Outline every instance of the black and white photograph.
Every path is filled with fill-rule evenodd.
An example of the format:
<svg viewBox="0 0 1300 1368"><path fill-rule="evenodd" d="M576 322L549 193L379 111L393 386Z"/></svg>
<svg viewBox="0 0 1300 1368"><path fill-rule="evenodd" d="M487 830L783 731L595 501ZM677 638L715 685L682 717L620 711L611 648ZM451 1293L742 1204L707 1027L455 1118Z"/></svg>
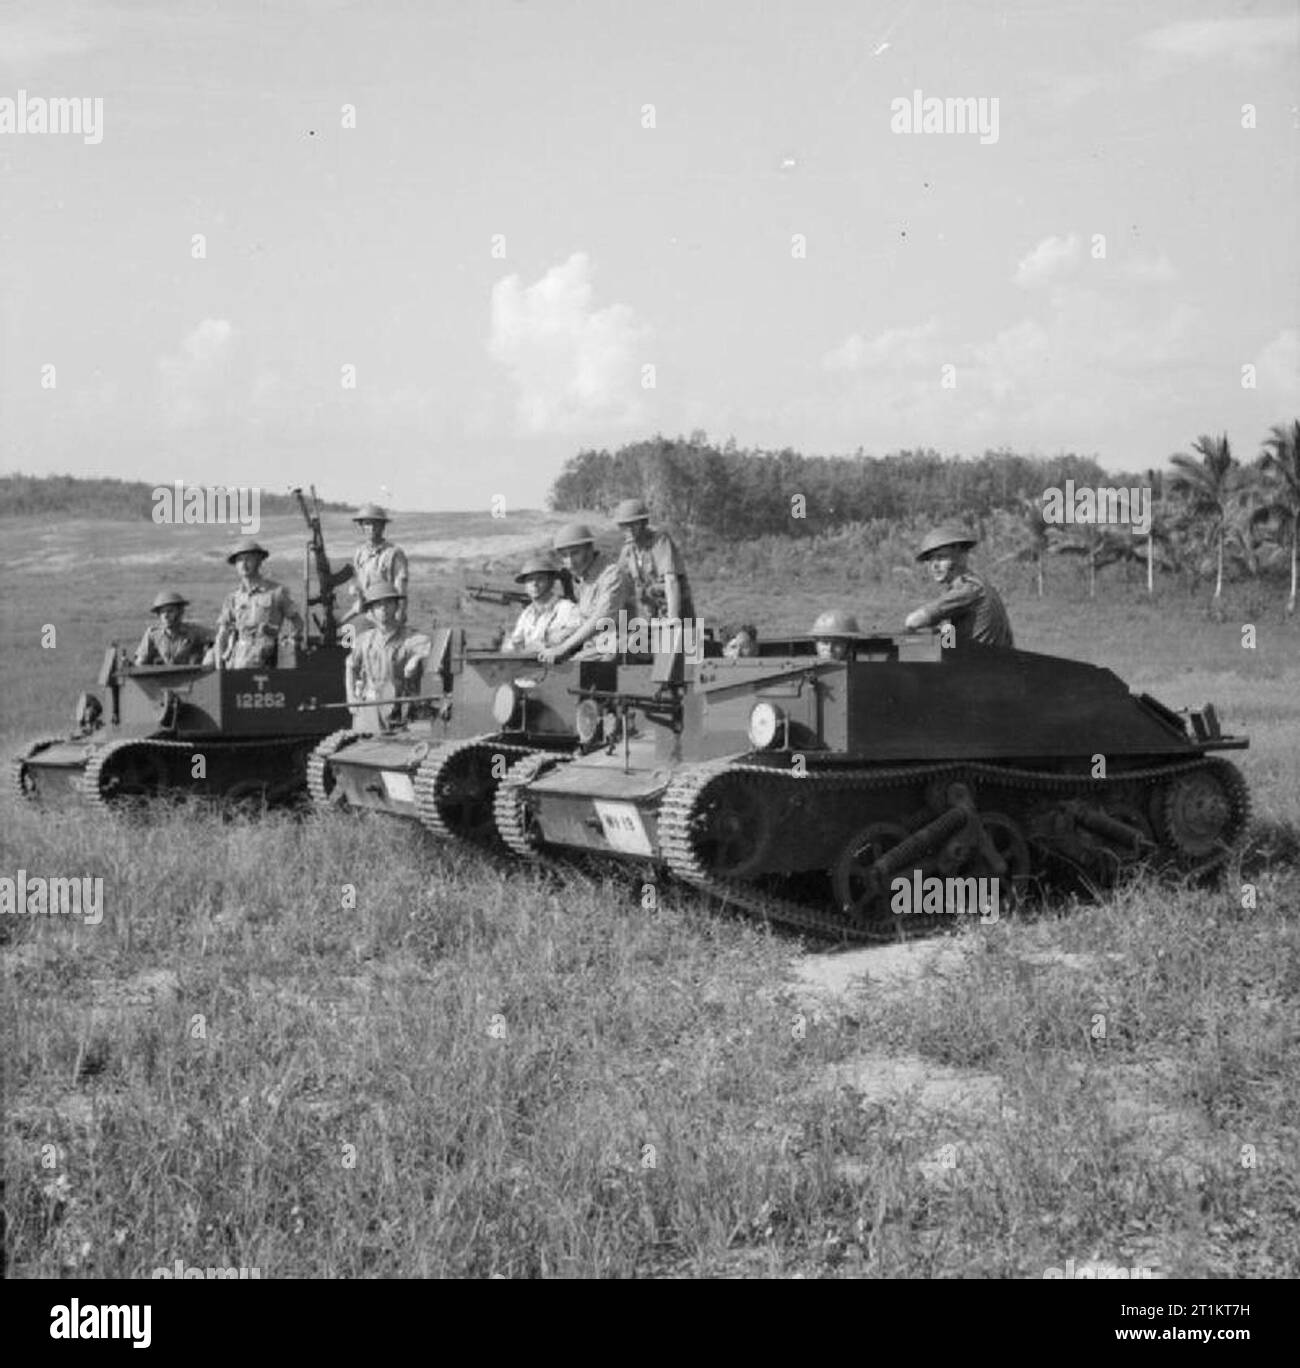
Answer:
<svg viewBox="0 0 1300 1368"><path fill-rule="evenodd" d="M4 0L0 15L0 949L3 964L4 1276L40 1285L38 1338L113 1340L170 1354L206 1332L224 1346L256 1284L294 1282L323 1311L342 1280L1081 1282L1096 1342L1251 1340L1250 1287L1300 1276L1300 620L1296 614L1300 521L1299 8L1289 0ZM177 1281L211 1281L180 1322L150 1317ZM916 1290L908 1338L956 1332Z"/></svg>

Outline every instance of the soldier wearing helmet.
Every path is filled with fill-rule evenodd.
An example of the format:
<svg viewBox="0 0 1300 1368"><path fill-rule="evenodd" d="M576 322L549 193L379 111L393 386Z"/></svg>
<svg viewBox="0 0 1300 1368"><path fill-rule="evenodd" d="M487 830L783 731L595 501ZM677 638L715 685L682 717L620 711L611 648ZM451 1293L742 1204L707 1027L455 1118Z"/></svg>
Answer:
<svg viewBox="0 0 1300 1368"><path fill-rule="evenodd" d="M361 531L363 539L354 554L351 564L342 567L331 576L330 589L352 578L354 602L349 618L365 612L364 602L373 585L382 582L396 589L401 596L398 622L405 623L409 571L406 554L400 547L386 540L385 531L391 516L376 503L368 503L360 507L352 519Z"/></svg>
<svg viewBox="0 0 1300 1368"><path fill-rule="evenodd" d="M184 621L184 610L189 601L174 591L162 591L155 597L150 611L158 616L159 621L145 631L134 657L136 666L194 664L201 663L214 635L202 626Z"/></svg>
<svg viewBox="0 0 1300 1368"><path fill-rule="evenodd" d="M397 619L404 596L396 586L385 581L377 581L371 587L361 605L376 625L357 639L349 655L346 668L348 701L356 704L416 697L420 691L423 668L432 648L431 638L407 628ZM379 708L354 708L354 724L362 730L378 731L399 718L403 705L399 702L391 702Z"/></svg>
<svg viewBox="0 0 1300 1368"><path fill-rule="evenodd" d="M613 518L624 534L624 543L619 559L635 586L638 602L638 612L647 622L655 618L684 619L694 616L692 597L683 559L674 541L666 532L649 528L649 509L640 499L625 499L618 505Z"/></svg>
<svg viewBox="0 0 1300 1368"><path fill-rule="evenodd" d="M835 609L822 612L815 621L809 634L814 638L817 658L842 662L850 659L853 642L862 635L857 618L847 611Z"/></svg>
<svg viewBox="0 0 1300 1368"><path fill-rule="evenodd" d="M928 565L932 579L941 589L939 596L910 613L905 620L906 630L915 631L947 621L951 622L955 633L955 647L973 644L1010 648L1014 646L1012 631L1004 605L994 586L968 566L967 556L978 540L960 528L950 525L937 528L926 535L916 560Z"/></svg>
<svg viewBox="0 0 1300 1368"><path fill-rule="evenodd" d="M550 554L539 554L528 558L514 582L524 584L531 600L522 610L513 631L502 642L501 651L534 654L545 648L561 642L582 622L577 605L562 594L560 565Z"/></svg>
<svg viewBox="0 0 1300 1368"><path fill-rule="evenodd" d="M227 557L227 562L238 567L241 582L224 600L216 632L215 657L218 668L256 668L275 666L279 636L286 621L298 635L303 632L304 622L287 588L261 576L261 567L269 553L252 538L244 538Z"/></svg>
<svg viewBox="0 0 1300 1368"><path fill-rule="evenodd" d="M636 591L631 578L621 562L611 562L596 552L592 531L585 524L569 524L559 530L554 540L554 548L562 563L572 573L577 594L578 622L570 632L556 644L543 647L537 654L542 664L560 661L581 650L584 658L612 659L617 652L617 629L620 611L627 618L637 615Z"/></svg>

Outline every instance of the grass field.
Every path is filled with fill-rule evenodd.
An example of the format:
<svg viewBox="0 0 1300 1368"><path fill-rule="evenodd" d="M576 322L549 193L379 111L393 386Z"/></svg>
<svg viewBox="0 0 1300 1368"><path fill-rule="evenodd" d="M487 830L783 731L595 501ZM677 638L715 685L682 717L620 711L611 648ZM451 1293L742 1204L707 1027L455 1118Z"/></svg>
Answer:
<svg viewBox="0 0 1300 1368"><path fill-rule="evenodd" d="M1299 1060L1300 631L1271 603L1234 590L1221 623L1181 593L1146 601L1139 584L1109 579L1095 602L1070 582L1039 602L1013 572L1003 579L1020 646L1103 663L1175 708L1214 700L1227 729L1250 734L1252 748L1238 756L1255 808L1246 859L1215 890L1134 885L1099 906L1054 906L918 944L836 954L717 911L667 884L649 908L639 879L584 869L563 879L489 854L444 847L397 823L275 813L256 821L178 807L109 822L3 804L0 873L103 876L104 920L6 918L4 1079L9 1273L20 1276L147 1276L160 1265L258 1269L261 1276L1041 1276L1073 1258L1170 1275L1284 1276L1300 1272ZM232 579L209 528L0 522L3 748L64 729L76 692L89 685L107 639L136 640L158 587L182 587L209 622ZM834 541L802 547L799 565L766 572L747 549L700 552L693 580L707 620L796 628L837 603L889 624L927 589L906 567L862 577L849 547ZM484 571L499 579L550 518L441 515L400 529L412 559L416 621L463 611L456 586ZM301 581L301 531L288 519L265 521L273 576ZM507 614L476 604L467 611L484 630ZM325 524L336 554L349 539L340 517Z"/></svg>

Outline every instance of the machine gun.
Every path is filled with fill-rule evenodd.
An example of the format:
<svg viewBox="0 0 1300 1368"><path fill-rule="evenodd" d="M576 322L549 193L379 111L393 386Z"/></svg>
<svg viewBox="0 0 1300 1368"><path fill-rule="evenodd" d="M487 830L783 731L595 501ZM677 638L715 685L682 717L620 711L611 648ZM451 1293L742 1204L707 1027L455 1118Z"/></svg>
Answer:
<svg viewBox="0 0 1300 1368"><path fill-rule="evenodd" d="M467 585L464 591L467 597L480 602L486 602L502 606L518 605L525 606L531 601L526 591L505 586L485 584Z"/></svg>
<svg viewBox="0 0 1300 1368"><path fill-rule="evenodd" d="M502 606L527 606L532 600L525 590L503 585L480 583L466 586L464 592L466 596L477 601L492 603ZM566 568L557 571L563 597L571 600L575 598L571 573Z"/></svg>
<svg viewBox="0 0 1300 1368"><path fill-rule="evenodd" d="M325 548L319 514L319 503L314 486L311 489L312 506L310 510L300 487L293 488L291 492L296 499L311 532L305 571L305 597L308 608L319 606L323 610L320 618L311 618L320 634L322 644L327 647L337 645L339 625L334 607L333 574ZM314 596L310 595L311 566L314 562L319 592Z"/></svg>

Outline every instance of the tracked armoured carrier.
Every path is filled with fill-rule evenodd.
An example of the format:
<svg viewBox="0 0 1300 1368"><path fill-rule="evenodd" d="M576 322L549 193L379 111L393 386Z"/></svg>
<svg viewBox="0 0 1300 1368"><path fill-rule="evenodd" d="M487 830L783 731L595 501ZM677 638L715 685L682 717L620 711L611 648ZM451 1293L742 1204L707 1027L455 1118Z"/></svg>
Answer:
<svg viewBox="0 0 1300 1368"><path fill-rule="evenodd" d="M391 700L359 710L368 720L366 729L337 730L317 746L308 763L308 784L313 800L319 807L374 811L416 821L436 836L485 841L495 835L493 804L497 787L509 768L530 755L567 756L579 745L574 723L575 694L583 690L616 691L618 687L637 689L650 677L650 665L576 660L544 666L531 657L470 646L463 628L436 632L419 697Z"/></svg>
<svg viewBox="0 0 1300 1368"><path fill-rule="evenodd" d="M108 715L99 697L85 692L77 699L73 734L31 742L11 763L11 781L20 798L36 802L82 800L95 807L170 793L273 803L297 799L306 788L308 757L321 738L335 729L346 698L345 665L348 653L334 609L331 566L325 549L315 488L310 507L300 488L292 489L308 527L303 600L310 615L301 644L281 639L274 652L275 664L251 669L220 669L201 664L136 666L116 641L107 647L97 684L108 691Z"/></svg>
<svg viewBox="0 0 1300 1368"><path fill-rule="evenodd" d="M13 760L11 780L24 799L46 802L81 800L99 808L125 798L151 798L171 791L232 800L255 799L273 803L293 798L305 788L307 758L321 737L337 726L338 713L330 709L344 700L344 646L316 646L291 666L220 671L199 665L133 666L116 643L108 648L97 682L108 692L107 716L98 697L84 694L77 704L77 730L68 736L35 741Z"/></svg>
<svg viewBox="0 0 1300 1368"><path fill-rule="evenodd" d="M574 722L584 741L576 754L533 754L516 761L497 791L493 810L501 839L520 856L543 859L549 850L578 849L642 863L760 917L837 939L891 939L936 925L958 900L992 887L1002 908L1029 883L1070 879L1096 892L1145 860L1184 875L1207 875L1226 862L1243 835L1250 803L1239 770L1212 752L1246 747L1246 739L1223 735L1213 708L1182 714L1128 688L1111 670L1016 649L941 650L938 636L880 635L858 639L844 662L818 658L811 640L765 641L759 657L681 665L659 660L646 692L588 690ZM932 889L944 889L944 902L928 901Z"/></svg>

